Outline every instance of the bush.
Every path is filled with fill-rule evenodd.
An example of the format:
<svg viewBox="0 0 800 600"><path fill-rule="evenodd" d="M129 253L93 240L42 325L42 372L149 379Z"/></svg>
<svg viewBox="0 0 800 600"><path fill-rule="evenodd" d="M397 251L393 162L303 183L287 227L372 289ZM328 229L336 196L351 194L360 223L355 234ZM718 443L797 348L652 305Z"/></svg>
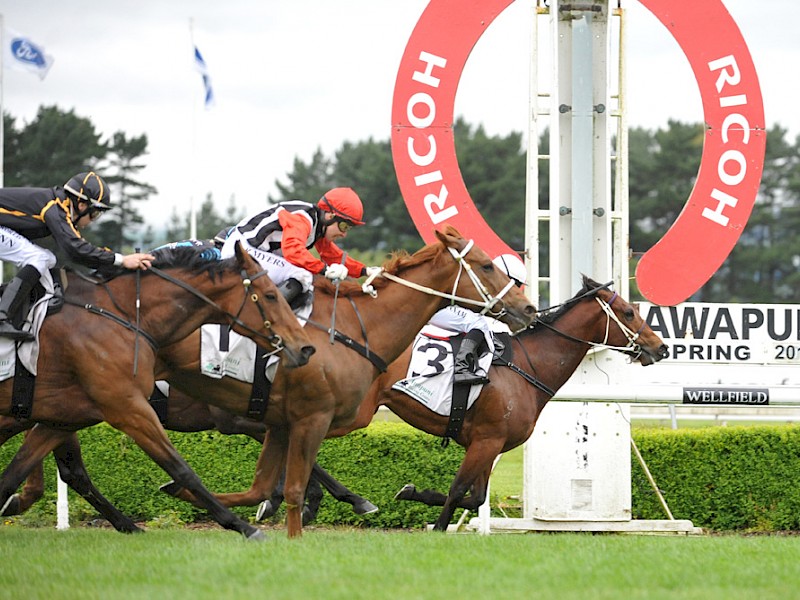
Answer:
<svg viewBox="0 0 800 600"><path fill-rule="evenodd" d="M634 438L675 519L691 519L694 525L714 530L756 530L771 531L800 529L800 425L783 426L713 427L690 430L635 430ZM649 519L665 518L659 502L638 462L634 460L632 472L632 506L634 518Z"/></svg>
<svg viewBox="0 0 800 600"><path fill-rule="evenodd" d="M676 519L691 519L694 525L713 530L800 530L800 426L766 426L762 427L718 427L688 430L636 429L632 435ZM435 521L441 508L394 500L395 493L406 483L447 492L465 453L454 443L443 449L440 439L418 431L405 424L376 422L343 438L324 441L318 458L321 465L350 489L374 502L381 510L369 516L357 516L347 504L339 503L326 493L317 520L317 524L396 528L416 528ZM80 432L84 458L93 481L112 503L134 519L164 526L207 519L206 512L157 491L169 478L126 436L103 424ZM207 432L187 434L170 432L170 438L210 490L217 492L243 491L250 486L261 445L246 437ZM632 467L632 513L634 519L664 519L663 509L636 459ZM49 456L45 463L46 496L24 516L11 520L26 525L49 525L55 522L56 500L54 461ZM71 517L91 518L92 508L70 490ZM0 448L0 463L7 465L22 440L17 438ZM234 511L245 518L254 517L255 507L235 507Z"/></svg>

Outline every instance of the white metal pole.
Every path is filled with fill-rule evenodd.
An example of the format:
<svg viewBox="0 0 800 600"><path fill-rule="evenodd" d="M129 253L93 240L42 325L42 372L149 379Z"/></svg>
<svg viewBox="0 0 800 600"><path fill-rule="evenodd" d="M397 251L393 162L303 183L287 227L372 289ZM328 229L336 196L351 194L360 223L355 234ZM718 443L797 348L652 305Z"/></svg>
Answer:
<svg viewBox="0 0 800 600"><path fill-rule="evenodd" d="M68 489L67 485L60 476L60 473L57 472L57 524L56 529L62 530L70 528L69 521Z"/></svg>
<svg viewBox="0 0 800 600"><path fill-rule="evenodd" d="M190 230L189 235L190 239L196 239L197 235L195 197L197 186L196 175L198 171L196 166L197 156L197 102L193 97L192 106L192 122L191 126L192 130L191 148L192 158L190 170ZM191 49L193 54L196 48L193 33L193 19L190 18L189 22Z"/></svg>
<svg viewBox="0 0 800 600"><path fill-rule="evenodd" d="M4 19L2 14L0 14L0 52L2 52L2 56L0 56L0 188L4 187L4 123L3 88L4 62L3 57L5 56ZM0 282L2 282L2 269L0 269Z"/></svg>

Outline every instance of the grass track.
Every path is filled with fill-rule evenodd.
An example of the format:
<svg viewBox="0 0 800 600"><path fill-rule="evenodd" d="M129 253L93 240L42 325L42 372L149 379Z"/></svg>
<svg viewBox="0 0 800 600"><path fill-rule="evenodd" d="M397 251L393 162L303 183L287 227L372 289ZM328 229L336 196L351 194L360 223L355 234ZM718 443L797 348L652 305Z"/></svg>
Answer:
<svg viewBox="0 0 800 600"><path fill-rule="evenodd" d="M152 530L142 535L128 536L104 529L75 528L66 531L0 526L0 599L56 599L224 598L425 599L480 598L611 599L626 598L747 599L800 598L800 536L737 536L683 537L575 534L443 535L421 532L310 529L298 540L287 540L283 528L270 530L267 543L248 543L234 533L217 530Z"/></svg>

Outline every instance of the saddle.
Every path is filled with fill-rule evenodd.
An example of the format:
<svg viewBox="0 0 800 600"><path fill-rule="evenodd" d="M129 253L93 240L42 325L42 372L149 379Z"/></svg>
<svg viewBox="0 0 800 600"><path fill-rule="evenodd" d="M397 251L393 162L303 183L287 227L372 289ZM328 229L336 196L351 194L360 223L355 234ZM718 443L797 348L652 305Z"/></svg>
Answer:
<svg viewBox="0 0 800 600"><path fill-rule="evenodd" d="M32 405L35 386L35 377L25 365L19 355L20 345L15 345L14 375L11 412L16 419L21 420L29 418L32 412ZM66 286L66 276L62 269L50 269L54 285L54 295L49 298L45 317L58 312L64 307L64 290ZM19 329L27 318L33 306L45 296L46 292L42 284L38 281L30 293L29 297L25 299L17 313L9 316L15 327ZM0 293L5 292L5 284L0 287Z"/></svg>
<svg viewBox="0 0 800 600"><path fill-rule="evenodd" d="M67 286L67 280L65 271L61 268L55 268L50 270L54 285L54 295L48 300L47 311L47 316L57 313L63 308L64 302L64 291ZM20 328L27 318L31 309L37 302L43 298L46 292L39 281L33 288L28 298L25 298L23 303L17 313L9 316L12 323L16 328ZM4 293L8 283L3 283L0 287L0 297Z"/></svg>

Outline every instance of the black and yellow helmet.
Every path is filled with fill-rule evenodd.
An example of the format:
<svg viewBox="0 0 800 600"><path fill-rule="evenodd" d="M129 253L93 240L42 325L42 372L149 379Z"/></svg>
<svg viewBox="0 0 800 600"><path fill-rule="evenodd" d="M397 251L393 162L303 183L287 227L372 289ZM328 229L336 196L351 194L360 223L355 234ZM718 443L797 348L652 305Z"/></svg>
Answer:
<svg viewBox="0 0 800 600"><path fill-rule="evenodd" d="M64 190L76 198L89 203L92 209L100 211L108 210L111 208L110 191L102 178L94 172L85 172L73 176L64 186Z"/></svg>

